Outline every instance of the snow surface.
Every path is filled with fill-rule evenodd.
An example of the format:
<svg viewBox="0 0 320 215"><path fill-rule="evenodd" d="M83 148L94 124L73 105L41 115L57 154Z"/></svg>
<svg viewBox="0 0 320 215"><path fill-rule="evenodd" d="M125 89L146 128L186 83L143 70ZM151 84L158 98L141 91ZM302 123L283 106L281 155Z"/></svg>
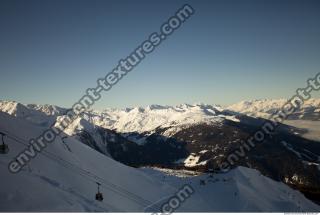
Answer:
<svg viewBox="0 0 320 215"><path fill-rule="evenodd" d="M212 179L206 174L194 177L184 177L170 176L160 171L149 169L136 169L123 165L83 144L72 137L63 140L59 137L52 143L27 166L20 172L16 174L9 173L7 165L14 157L25 148L28 140L41 134L46 127L41 127L21 118L14 117L0 111L0 131L6 133L5 142L11 147L8 155L0 155L1 184L0 193L0 211L20 211L37 212L44 211L48 212L67 211L79 212L84 211L140 212L147 211L159 211L160 206L176 193L183 184L190 184L196 192L182 204L178 211L198 212L229 211L319 211L320 207L305 198L301 193L293 190L281 182L276 182L264 176L254 170L242 167L237 168L225 174L215 174ZM95 182L101 182L101 189L105 198L103 202L98 202L93 199L97 189ZM206 185L200 185L199 180L205 180Z"/></svg>

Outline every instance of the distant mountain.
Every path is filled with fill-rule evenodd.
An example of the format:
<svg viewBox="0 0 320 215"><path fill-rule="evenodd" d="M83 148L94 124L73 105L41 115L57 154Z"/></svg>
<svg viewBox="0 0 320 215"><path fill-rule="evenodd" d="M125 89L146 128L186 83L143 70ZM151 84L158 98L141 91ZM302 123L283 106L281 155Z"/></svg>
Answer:
<svg viewBox="0 0 320 215"><path fill-rule="evenodd" d="M271 100L267 99L261 100L242 101L238 103L231 105L226 108L233 111L256 117L269 118L273 114L279 111L281 108L287 101L286 99ZM301 110L289 116L289 119L297 119L316 120L320 120L320 99L311 99L307 100L301 108Z"/></svg>
<svg viewBox="0 0 320 215"><path fill-rule="evenodd" d="M109 109L99 112L91 112L90 118L95 124L107 128L116 130L119 132L138 132L140 133L154 130L159 127L179 126L198 123L201 122L217 122L224 119L227 116L219 115L223 109L219 106L215 106L200 104L193 105L185 104L175 106L170 106L152 105L144 108L140 107L121 109Z"/></svg>

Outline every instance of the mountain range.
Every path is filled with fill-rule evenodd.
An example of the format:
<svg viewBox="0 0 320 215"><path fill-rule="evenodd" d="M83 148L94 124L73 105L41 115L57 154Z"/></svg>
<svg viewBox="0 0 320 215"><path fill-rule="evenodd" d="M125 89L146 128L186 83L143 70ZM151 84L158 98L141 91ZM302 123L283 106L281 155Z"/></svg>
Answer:
<svg viewBox="0 0 320 215"><path fill-rule="evenodd" d="M87 166L86 162L91 163L89 169L97 174L98 169L103 167L112 168L120 165L124 175L130 180L138 181L143 188L146 179L151 177L155 184L150 189L156 189L158 181L152 177L161 178L166 177L163 172L156 172L157 168L175 171L193 171L202 176L190 177L188 183L194 183L204 177L208 177L212 182L215 177L222 179L225 174L235 180L235 190L240 189L237 183L245 183L246 190L258 189L248 181L240 178L253 177L256 183L262 183L258 178L270 180L280 186L287 186L291 193L293 188L298 190L315 203L319 203L320 195L320 147L319 142L303 137L305 130L288 124L283 124L261 144L258 145L248 152L232 166L232 170L228 173L219 172L219 165L226 161L227 157L241 146L241 141L245 139L258 129L267 121L270 115L278 112L286 100L263 100L245 101L226 107L217 105L195 104L183 104L175 106L152 105L145 107L118 109L109 108L102 111L89 111L78 117L63 133L56 141L58 146L53 146L53 153L60 156L77 166ZM23 104L11 101L0 101L0 108L1 116L0 127L14 135L24 139L31 138L35 132L49 128L64 117L68 109L52 105ZM45 161L38 165L39 161L24 171L26 179L37 171L37 180L48 183L63 192L67 192L66 198L80 211L102 210L115 211L112 207L98 208L86 204L86 199L81 197L77 194L80 199L77 204L70 200L69 194L76 195L75 191L70 190L69 185L60 183L61 178L53 180L56 176L54 172L48 172L51 176L43 174ZM320 99L311 99L305 103L299 112L293 114L288 120L299 120L320 121ZM254 201L251 203L247 202L248 207L240 208L239 202L235 203L234 210L268 210L267 208ZM228 211L224 204L212 206L201 202L203 211ZM272 202L270 208L291 211L288 203L280 204ZM319 207L305 199L301 195L297 204L297 200L291 200L301 207L301 202L306 201L309 209ZM212 198L213 193L224 188L222 184L205 192L204 196ZM164 189L163 194L159 194L158 199L162 197L178 187L168 188L163 183ZM182 180L170 175L173 184L180 184ZM143 208L136 206L125 208L128 210L141 211ZM151 194L145 194L140 191L132 191L149 199ZM142 173L136 178L131 178L131 171ZM265 195L274 195L279 198L279 193L274 191ZM10 188L10 175L5 174L8 180L8 188ZM108 202L120 210L125 210L118 205ZM239 201L247 201L248 196L244 196ZM112 176L101 173L104 179ZM9 197L5 196L3 201L10 201ZM13 141L11 144L20 151ZM35 182L31 176L30 183ZM119 178L113 178L115 183ZM60 209L52 207L54 211ZM189 211L186 207L183 211ZM90 162L88 157L93 158ZM115 174L121 176L120 172Z"/></svg>

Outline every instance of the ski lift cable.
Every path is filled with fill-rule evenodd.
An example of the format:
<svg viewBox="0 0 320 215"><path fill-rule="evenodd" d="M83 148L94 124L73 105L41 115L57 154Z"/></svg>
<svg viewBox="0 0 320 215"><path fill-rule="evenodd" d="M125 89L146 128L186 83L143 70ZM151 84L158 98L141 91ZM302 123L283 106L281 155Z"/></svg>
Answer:
<svg viewBox="0 0 320 215"><path fill-rule="evenodd" d="M58 163L62 166L68 169L72 170L78 174L85 177L94 183L96 183L96 180L92 180L92 178L99 179L100 179L105 183L102 186L126 198L134 201L140 205L144 207L152 205L152 203L135 194L132 193L118 186L114 188L114 184L107 181L106 180L78 167L71 164L69 162L62 159L61 158L55 159L56 156L52 157L49 156L54 154L48 154L46 157L57 162ZM24 146L26 146L26 144L22 143ZM15 140L15 141L20 142L19 140ZM60 162L64 161L64 163ZM64 164L68 163L67 164L67 165ZM10 138L13 139L15 138ZM72 168L74 169L69 169Z"/></svg>
<svg viewBox="0 0 320 215"><path fill-rule="evenodd" d="M144 206L149 206L153 204L153 203L123 188L122 187L112 183L94 174L75 165L45 150L42 151L43 155L48 158L55 161L61 165L62 166L68 169L73 168L73 171L77 173L82 176L86 177L94 183L96 183L96 180L91 179L94 178L100 180L104 182L101 186L109 189L125 197L134 201L140 205L146 207ZM15 135L9 134L11 133L7 132L7 136L17 142L24 145L25 146L29 146L29 144L26 144L25 141Z"/></svg>
<svg viewBox="0 0 320 215"><path fill-rule="evenodd" d="M43 150L44 156L45 156L50 159L52 159L61 164L66 164L74 168L74 171L80 171L88 177L94 178L104 182L106 184L108 184L108 188L113 190L116 189L120 192L132 197L133 198L140 203L144 204L148 206L153 204L153 203L127 190L122 187L108 181L94 174L75 165L63 159L56 155L45 150ZM15 139L15 141L19 142L24 145L27 146L29 146L29 144L26 144L24 140L21 139L23 138L18 137L15 135L9 134L9 132L7 132L12 138L10 139ZM65 165L62 165L66 168L69 168Z"/></svg>
<svg viewBox="0 0 320 215"><path fill-rule="evenodd" d="M100 179L100 177L93 175L92 177L92 172L90 176L90 172L89 172L78 167L75 169L73 165L72 165L68 162L60 158L56 159L54 158L57 156L51 157L49 156L53 154L48 154L46 157L57 162L62 166L68 169L73 168L72 170L81 175L82 176L86 176L89 180L90 178L93 183L96 183L96 180L92 180L93 176L96 179ZM114 187L111 183L111 186L107 181L103 180L106 184L108 184L110 185L103 186L114 191L118 193L119 190L115 188ZM136 198L133 200L141 204L142 202ZM130 196L130 192L126 192L128 197L129 194ZM21 142L17 140L16 140L14 141ZM24 145L26 146L27 145L23 143L23 145ZM121 190L119 191L121 192ZM123 193L119 193L121 194ZM132 197L131 199L133 199ZM66 162L63 162L64 161ZM67 166L68 165L70 166Z"/></svg>

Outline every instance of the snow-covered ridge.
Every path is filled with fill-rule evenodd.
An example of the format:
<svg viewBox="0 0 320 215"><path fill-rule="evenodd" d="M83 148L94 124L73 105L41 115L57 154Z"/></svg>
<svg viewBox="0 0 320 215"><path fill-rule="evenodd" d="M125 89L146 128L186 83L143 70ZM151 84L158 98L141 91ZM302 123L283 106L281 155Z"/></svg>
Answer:
<svg viewBox="0 0 320 215"><path fill-rule="evenodd" d="M280 110L284 106L287 101L287 99L264 99L260 100L256 100L242 101L238 103L230 105L231 106L226 107L226 109L241 113L252 116L257 117L261 117L266 118L270 117L270 115L275 113ZM300 119L301 118L305 115L309 114L320 113L320 99L315 99L313 98L306 101L305 102L300 109L301 109L298 114L299 114Z"/></svg>
<svg viewBox="0 0 320 215"><path fill-rule="evenodd" d="M145 107L141 107L118 109L109 108L102 111L93 111L87 112L81 117L85 120L92 124L106 128L116 130L119 132L142 132L154 130L158 127L179 126L204 122L212 123L213 122L218 122L222 120L224 116L218 115L222 109L220 106L214 106L202 104L188 105L190 104L180 104L182 105L172 106L152 105ZM51 105L24 105L20 103L9 101L0 101L0 111L5 112L9 114L20 118L29 119L37 118L36 122L48 120L48 117L53 117L58 119L66 113L67 109ZM83 120L75 120L77 121L70 126L76 129L80 127L75 124L76 122L80 122L84 123Z"/></svg>
<svg viewBox="0 0 320 215"><path fill-rule="evenodd" d="M36 110L41 112L49 116L57 116L64 115L67 111L69 109L58 107L59 106L44 104L46 105L29 104L25 106L29 107L28 108Z"/></svg>
<svg viewBox="0 0 320 215"><path fill-rule="evenodd" d="M81 117L91 124L114 130L123 133L137 132L139 133L152 131L160 127L172 127L174 132L182 126L186 126L201 123L219 123L226 119L230 120L237 121L236 114L240 113L256 117L268 118L272 114L280 110L287 100L285 99L271 100L266 99L260 100L243 101L229 106L225 109L218 105L196 104L181 104L176 106L158 105L150 105L146 107L140 107L120 109L108 108L102 111L93 111L87 112ZM9 101L0 101L0 111L8 113L17 117L26 119L35 123L42 125L49 125L48 121L64 115L68 109L50 105L24 105L20 103ZM317 119L317 114L320 114L320 99L311 99L305 102L297 116L302 118L311 114L313 118ZM232 114L226 114L225 110L230 110L237 113ZM78 129L80 127L74 124L71 127ZM84 122L80 120L76 122Z"/></svg>
<svg viewBox="0 0 320 215"><path fill-rule="evenodd" d="M24 104L14 101L4 101L0 100L0 111L5 112L11 115L13 115L17 117L23 117L29 115L42 113L48 116L56 116L66 114L64 113L68 110L66 108L62 108L54 105L50 105L46 104L45 105L31 104Z"/></svg>
<svg viewBox="0 0 320 215"><path fill-rule="evenodd" d="M222 116L218 116L222 107L200 104L191 105L187 104L181 104L183 105L171 106L167 106L153 105L145 107L146 108L140 107L123 109L119 110L115 109L107 109L99 113L94 111L92 119L96 124L107 128L114 129L120 132L142 132L154 130L158 127L180 126L184 125L193 124L201 122L216 122L221 121Z"/></svg>
<svg viewBox="0 0 320 215"><path fill-rule="evenodd" d="M48 126L54 121L55 115L47 114L46 108L40 108L46 106L36 105L24 105L20 103L12 101L0 101L0 111L3 112L7 113L18 118L22 118L31 122L37 125L44 126Z"/></svg>

